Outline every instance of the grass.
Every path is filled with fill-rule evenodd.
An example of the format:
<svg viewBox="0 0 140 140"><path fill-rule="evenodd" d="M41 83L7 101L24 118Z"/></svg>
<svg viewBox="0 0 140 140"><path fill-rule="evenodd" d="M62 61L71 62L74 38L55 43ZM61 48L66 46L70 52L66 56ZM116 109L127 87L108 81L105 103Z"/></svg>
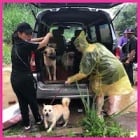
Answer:
<svg viewBox="0 0 140 140"><path fill-rule="evenodd" d="M22 136L21 129L22 131L21 126L21 124L19 122L18 124L12 127L10 128L12 129L8 129L4 131L4 136L15 136L21 134Z"/></svg>
<svg viewBox="0 0 140 140"><path fill-rule="evenodd" d="M122 128L120 124L114 120L114 118L115 116L112 116L106 119L104 118L100 118L98 117L95 109L95 104L91 109L90 104L89 96L88 96L86 100L85 98L81 96L81 99L85 109L85 116L83 120L82 119L81 124L82 126L84 131L83 134L85 137L93 136L96 137L129 137L130 135L130 131L123 128ZM116 116L118 116L119 115L129 107L135 103L135 102L129 105L121 111ZM77 82L77 87L79 91L80 94L83 94L80 91L80 89L78 84ZM89 95L89 94L87 90L87 95Z"/></svg>
<svg viewBox="0 0 140 140"><path fill-rule="evenodd" d="M4 3L3 8L3 43L4 41L3 46L3 63L6 64L11 64L11 37L13 33L16 28L17 25L22 22L27 22L33 27L34 27L35 21L35 20L31 12L31 10L28 4L24 3L23 4L13 3ZM35 11L35 8L34 9Z"/></svg>
<svg viewBox="0 0 140 140"><path fill-rule="evenodd" d="M3 36L4 42L9 43L11 43L11 36L14 31L15 30L17 25L22 22L28 22L33 28L35 21L35 20L31 12L31 11L30 7L26 4L22 3L24 4L8 3L10 4L4 4L3 9L3 25L4 29Z"/></svg>
<svg viewBox="0 0 140 140"><path fill-rule="evenodd" d="M3 44L3 63L6 64L11 64L11 48L13 47L9 47L12 45L4 43Z"/></svg>
<svg viewBox="0 0 140 140"><path fill-rule="evenodd" d="M26 133L23 129L23 125L22 127L21 123L16 124L18 125L13 126L10 128L4 131L3 132L4 137L59 137L57 136L62 137L76 137L77 135L74 131L73 132L71 128L69 131L66 127L67 131L65 133L65 128L61 128L63 129L60 128L62 127L58 128L58 131L57 131L57 127L56 130L53 131L49 133L48 134L44 128L44 125L38 126L33 125L31 130L27 132ZM56 133L58 132L59 131L59 133Z"/></svg>
<svg viewBox="0 0 140 140"><path fill-rule="evenodd" d="M18 123L10 128L4 131L4 137L11 137L9 136L14 137L34 137L49 136L54 136L54 134L52 133L47 134L43 126L44 125L38 126L32 126L34 127L30 130L32 131L24 131L23 127L20 121L19 123Z"/></svg>
<svg viewBox="0 0 140 140"><path fill-rule="evenodd" d="M130 133L129 130L123 129L119 123L114 121L113 118L103 119L99 118L96 114L96 111L92 110L88 111L90 112L86 112L85 118L82 121L83 131L84 129L83 135L87 137L91 136L98 137L129 137Z"/></svg>

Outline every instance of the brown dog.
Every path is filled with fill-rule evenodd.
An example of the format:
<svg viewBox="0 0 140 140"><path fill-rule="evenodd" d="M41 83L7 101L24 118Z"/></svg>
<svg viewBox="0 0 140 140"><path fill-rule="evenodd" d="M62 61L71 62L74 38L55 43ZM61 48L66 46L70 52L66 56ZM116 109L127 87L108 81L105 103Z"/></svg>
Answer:
<svg viewBox="0 0 140 140"><path fill-rule="evenodd" d="M56 57L55 44L54 43L52 44L48 44L48 45L45 49L43 53L44 55L44 62L46 69L47 74L48 72L49 80L56 80ZM51 69L52 67L52 71Z"/></svg>
<svg viewBox="0 0 140 140"><path fill-rule="evenodd" d="M62 63L65 69L68 70L70 69L71 71L73 68L74 56L74 52L66 52L68 53L64 53L62 57Z"/></svg>

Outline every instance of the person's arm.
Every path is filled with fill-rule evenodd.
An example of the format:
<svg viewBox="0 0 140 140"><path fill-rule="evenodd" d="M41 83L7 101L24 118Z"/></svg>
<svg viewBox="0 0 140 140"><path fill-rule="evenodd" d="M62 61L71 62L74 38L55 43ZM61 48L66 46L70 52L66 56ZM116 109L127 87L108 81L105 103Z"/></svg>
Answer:
<svg viewBox="0 0 140 140"><path fill-rule="evenodd" d="M128 60L127 58L126 63L130 63L132 60L133 62L133 60L135 57L135 53L136 53L134 49L132 50L131 51L128 55Z"/></svg>
<svg viewBox="0 0 140 140"><path fill-rule="evenodd" d="M45 37L42 37L38 38L32 38L31 41L34 42L39 42L43 40L44 38Z"/></svg>
<svg viewBox="0 0 140 140"><path fill-rule="evenodd" d="M39 45L37 49L40 49L46 46L47 46L48 43L50 38L53 37L52 33L49 32L49 34L48 32L41 42L39 42Z"/></svg>
<svg viewBox="0 0 140 140"><path fill-rule="evenodd" d="M77 81L81 80L87 77L87 75L83 73L80 73L80 72L76 74L75 75L68 78L66 82L65 80L65 84L70 84Z"/></svg>
<svg viewBox="0 0 140 140"><path fill-rule="evenodd" d="M134 59L136 55L137 46L137 42L134 38L132 41L131 39L130 47L129 45L130 51L128 55L128 59L127 57L126 63L129 63L134 60Z"/></svg>
<svg viewBox="0 0 140 140"><path fill-rule="evenodd" d="M79 73L76 74L72 76L68 77L67 82L66 80L65 84L70 84L72 83L83 79L90 75L94 70L93 69L95 68L96 64L96 54L89 52L85 54L84 57L82 57L80 64L80 68ZM90 48L92 49L92 45Z"/></svg>

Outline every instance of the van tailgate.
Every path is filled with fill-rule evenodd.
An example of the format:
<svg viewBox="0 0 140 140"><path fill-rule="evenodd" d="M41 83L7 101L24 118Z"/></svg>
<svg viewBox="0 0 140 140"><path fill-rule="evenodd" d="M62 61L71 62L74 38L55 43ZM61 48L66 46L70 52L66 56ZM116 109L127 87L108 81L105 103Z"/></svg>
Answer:
<svg viewBox="0 0 140 140"><path fill-rule="evenodd" d="M91 96L89 93L89 91L88 84L78 84L78 86L75 84L67 85L66 87L66 85L61 83L59 84L45 84L41 82L38 82L37 95L37 99L47 99L55 97L58 98L66 97L73 98L77 98Z"/></svg>

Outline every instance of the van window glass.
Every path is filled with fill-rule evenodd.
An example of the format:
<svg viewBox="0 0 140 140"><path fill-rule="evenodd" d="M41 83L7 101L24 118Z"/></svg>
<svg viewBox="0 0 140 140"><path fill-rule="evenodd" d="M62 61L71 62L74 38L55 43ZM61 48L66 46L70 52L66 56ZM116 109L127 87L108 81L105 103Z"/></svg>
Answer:
<svg viewBox="0 0 140 140"><path fill-rule="evenodd" d="M75 31L78 30L82 30L82 28L78 26L70 26L70 27L65 29L64 32L64 37L66 38L66 42L68 42L72 39L71 38L75 36Z"/></svg>
<svg viewBox="0 0 140 140"><path fill-rule="evenodd" d="M96 41L97 41L96 31L95 26L91 26L89 29L90 29L90 34L91 40L95 42Z"/></svg>
<svg viewBox="0 0 140 140"><path fill-rule="evenodd" d="M113 29L112 25L110 24L112 35L113 40L116 40L116 35L114 30Z"/></svg>
<svg viewBox="0 0 140 140"><path fill-rule="evenodd" d="M82 30L82 27L78 26L70 26L68 27L64 27L64 31L63 35L66 40L66 42L69 42L70 41L73 36L74 38L75 31L78 30ZM51 32L56 29L58 29L58 26L53 26L50 28L50 32Z"/></svg>
<svg viewBox="0 0 140 140"><path fill-rule="evenodd" d="M113 42L113 49L117 47L118 43L118 41L114 30L113 29L112 24L110 24L112 36Z"/></svg>
<svg viewBox="0 0 140 140"><path fill-rule="evenodd" d="M71 27L70 29L65 29L64 32L64 37L66 38L66 42L69 42L74 35L74 28Z"/></svg>
<svg viewBox="0 0 140 140"><path fill-rule="evenodd" d="M101 42L103 43L107 43L111 41L111 35L110 31L109 26L108 24L101 24L103 25L99 25L99 29L101 38Z"/></svg>

